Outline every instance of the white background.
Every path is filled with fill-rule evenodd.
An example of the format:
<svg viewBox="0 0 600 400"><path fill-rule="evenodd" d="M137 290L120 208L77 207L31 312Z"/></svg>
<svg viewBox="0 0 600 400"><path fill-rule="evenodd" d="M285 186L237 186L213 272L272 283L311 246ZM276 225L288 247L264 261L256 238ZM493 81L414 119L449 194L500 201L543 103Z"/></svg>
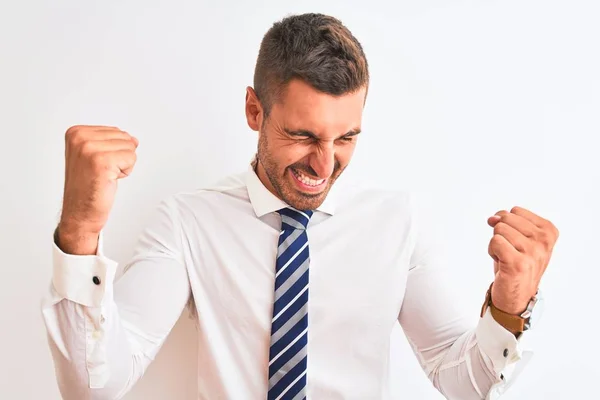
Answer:
<svg viewBox="0 0 600 400"><path fill-rule="evenodd" d="M342 19L364 45L371 68L372 81L359 145L349 173L372 184L410 189L421 196L424 208L438 224L455 278L450 284L460 285L476 319L484 293L492 277L492 263L486 251L491 232L485 220L496 211L520 204L553 221L562 233L543 283L547 300L543 319L529 341L537 353L505 399L586 399L598 397L597 381L600 376L597 318L600 181L600 77L600 8L592 1L473 1L439 0L334 2L310 1L199 2L195 1L3 1L0 10L0 270L0 399L60 399L38 306L51 278L51 235L60 211L63 177L64 131L73 124L115 124L140 138L139 161L133 175L120 185L117 201L106 230L107 255L123 264L150 210L165 196L176 191L199 187L227 174L245 169L256 147L256 134L247 128L243 112L245 87L252 84L253 68L261 38L272 23L290 13L313 11L332 14ZM158 358L127 400L194 399L196 380L194 330L185 316L177 325ZM399 329L393 333L393 377L398 399L439 399L422 372Z"/></svg>

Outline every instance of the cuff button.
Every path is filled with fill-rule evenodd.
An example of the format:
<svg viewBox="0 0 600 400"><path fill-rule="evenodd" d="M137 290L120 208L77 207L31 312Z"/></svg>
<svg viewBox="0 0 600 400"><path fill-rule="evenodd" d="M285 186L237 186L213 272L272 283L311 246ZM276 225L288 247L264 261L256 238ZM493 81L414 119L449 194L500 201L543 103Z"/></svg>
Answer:
<svg viewBox="0 0 600 400"><path fill-rule="evenodd" d="M508 349L505 348L503 352L503 356L506 358L507 358L509 353Z"/></svg>
<svg viewBox="0 0 600 400"><path fill-rule="evenodd" d="M100 285L101 282L98 276L94 276L93 279L93 283L96 285Z"/></svg>

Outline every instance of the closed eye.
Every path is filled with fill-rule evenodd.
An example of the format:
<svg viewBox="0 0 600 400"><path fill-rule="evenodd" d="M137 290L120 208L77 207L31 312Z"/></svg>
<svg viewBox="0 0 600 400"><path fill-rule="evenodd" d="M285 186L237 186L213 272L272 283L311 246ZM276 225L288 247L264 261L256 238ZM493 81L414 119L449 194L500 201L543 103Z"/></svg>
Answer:
<svg viewBox="0 0 600 400"><path fill-rule="evenodd" d="M360 132L360 130L355 130L357 131L352 131L341 137L342 140L347 142L351 142Z"/></svg>
<svg viewBox="0 0 600 400"><path fill-rule="evenodd" d="M284 129L288 136L301 140L305 140L309 139L314 140L319 140L318 136L312 132L305 130L301 130L293 131L286 129ZM355 136L361 133L360 129L356 129L349 132L339 137L338 140L341 140L345 142L351 142Z"/></svg>
<svg viewBox="0 0 600 400"><path fill-rule="evenodd" d="M317 139L317 136L311 132L302 130L295 131L291 131L287 129L285 129L286 133L291 137L303 140L308 139Z"/></svg>

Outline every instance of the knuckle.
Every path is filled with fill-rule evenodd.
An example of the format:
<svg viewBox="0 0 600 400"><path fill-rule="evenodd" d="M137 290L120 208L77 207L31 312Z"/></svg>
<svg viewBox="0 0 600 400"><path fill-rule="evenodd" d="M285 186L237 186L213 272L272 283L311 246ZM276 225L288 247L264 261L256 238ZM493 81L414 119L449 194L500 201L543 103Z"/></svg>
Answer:
<svg viewBox="0 0 600 400"><path fill-rule="evenodd" d="M90 157L94 155L95 151L95 146L93 142L91 141L82 141L79 145L79 150L81 155L85 157Z"/></svg>
<svg viewBox="0 0 600 400"><path fill-rule="evenodd" d="M537 239L537 241L543 245L546 249L550 248L553 246L557 236L555 234L553 230L543 229L540 233Z"/></svg>
<svg viewBox="0 0 600 400"><path fill-rule="evenodd" d="M545 258L546 256L546 251L545 249L540 247L541 246L536 246L534 250L534 258L537 260L541 260Z"/></svg>
<svg viewBox="0 0 600 400"><path fill-rule="evenodd" d="M500 234L495 233L492 238L489 245L496 246L502 242L502 238Z"/></svg>
<svg viewBox="0 0 600 400"><path fill-rule="evenodd" d="M90 153L89 157L92 164L96 169L104 169L107 158L108 157L104 154L100 152Z"/></svg>
<svg viewBox="0 0 600 400"><path fill-rule="evenodd" d="M542 244L545 248L546 247L551 244L551 240L550 236L547 231L542 231L540 235L539 234L538 242Z"/></svg>
<svg viewBox="0 0 600 400"><path fill-rule="evenodd" d="M540 242L542 239L543 231L539 229L532 229L531 232L530 239L534 242Z"/></svg>
<svg viewBox="0 0 600 400"><path fill-rule="evenodd" d="M552 235L555 240L559 237L560 233L558 229L553 223L549 222L548 223L549 227L549 231L550 231Z"/></svg>
<svg viewBox="0 0 600 400"><path fill-rule="evenodd" d="M65 133L65 141L68 143L73 144L77 141L79 134L80 130L80 126L73 126L69 128L68 128L66 132Z"/></svg>
<svg viewBox="0 0 600 400"><path fill-rule="evenodd" d="M79 125L75 125L70 127L66 130L65 134L67 137L71 136L77 133L80 128L80 126Z"/></svg>
<svg viewBox="0 0 600 400"><path fill-rule="evenodd" d="M500 234L500 233L505 231L507 226L507 224L501 220L494 226L493 231L496 234Z"/></svg>

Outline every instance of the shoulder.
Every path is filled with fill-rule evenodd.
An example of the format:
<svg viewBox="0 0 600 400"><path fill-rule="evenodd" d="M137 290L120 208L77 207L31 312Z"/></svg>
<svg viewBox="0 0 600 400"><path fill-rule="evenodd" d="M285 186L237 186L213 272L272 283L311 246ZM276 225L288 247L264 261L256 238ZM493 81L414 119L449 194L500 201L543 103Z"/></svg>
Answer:
<svg viewBox="0 0 600 400"><path fill-rule="evenodd" d="M358 182L351 183L346 183L336 194L340 200L340 209L351 210L361 210L365 212L399 214L411 214L415 196L413 192L407 189L399 188L375 186Z"/></svg>
<svg viewBox="0 0 600 400"><path fill-rule="evenodd" d="M169 208L173 214L179 217L183 217L192 213L196 214L200 211L207 211L211 209L221 209L226 208L231 205L249 203L249 199L246 186L246 174L242 173L238 173L225 176L213 182L198 188L189 190L185 190L170 194L162 200L160 206Z"/></svg>

